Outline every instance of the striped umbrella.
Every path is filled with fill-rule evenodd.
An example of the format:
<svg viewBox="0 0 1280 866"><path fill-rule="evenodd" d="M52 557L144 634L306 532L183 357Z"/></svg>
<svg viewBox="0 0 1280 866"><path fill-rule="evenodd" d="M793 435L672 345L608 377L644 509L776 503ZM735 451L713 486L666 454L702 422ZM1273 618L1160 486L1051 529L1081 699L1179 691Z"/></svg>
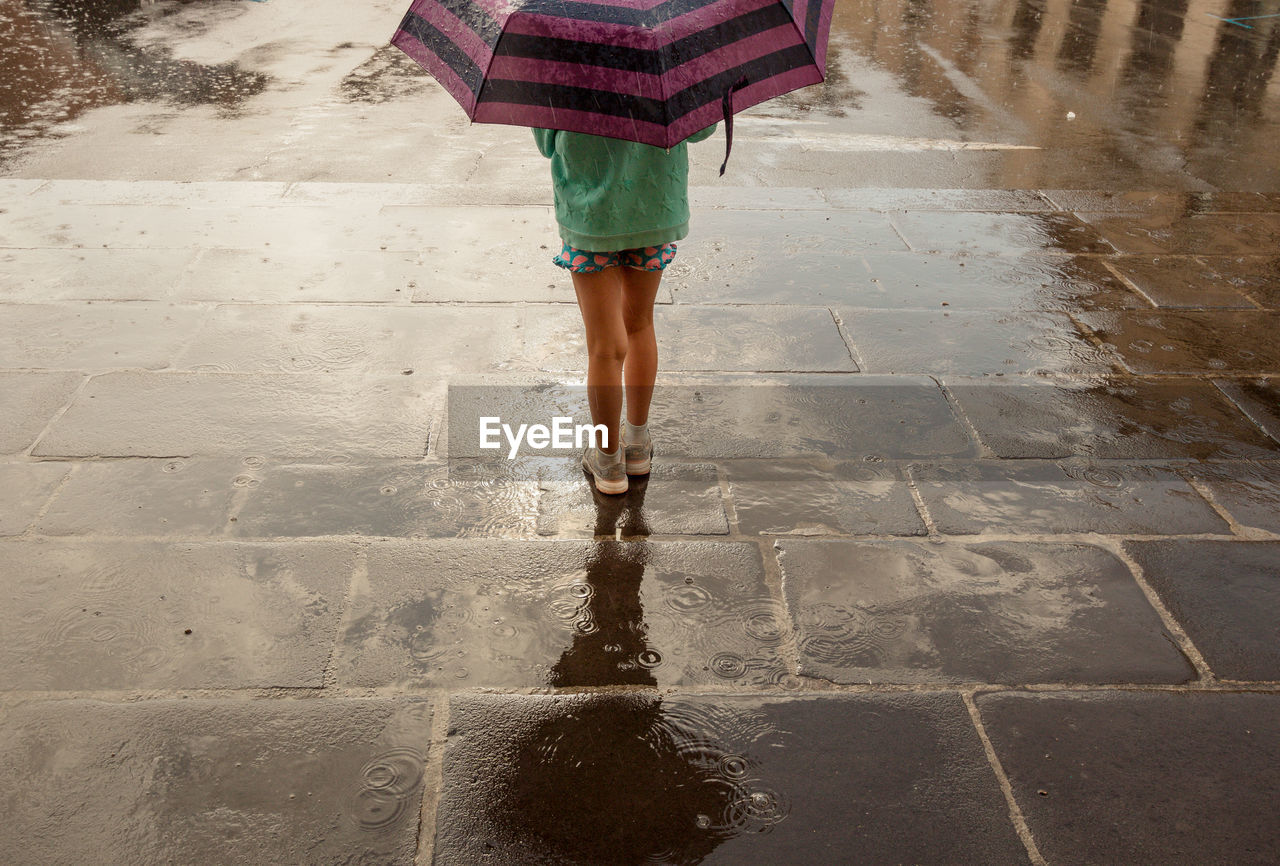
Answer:
<svg viewBox="0 0 1280 866"><path fill-rule="evenodd" d="M414 0L391 41L443 84L475 121L583 132L668 147L724 118L731 141L731 114L781 94L824 80L826 47L834 0Z"/></svg>

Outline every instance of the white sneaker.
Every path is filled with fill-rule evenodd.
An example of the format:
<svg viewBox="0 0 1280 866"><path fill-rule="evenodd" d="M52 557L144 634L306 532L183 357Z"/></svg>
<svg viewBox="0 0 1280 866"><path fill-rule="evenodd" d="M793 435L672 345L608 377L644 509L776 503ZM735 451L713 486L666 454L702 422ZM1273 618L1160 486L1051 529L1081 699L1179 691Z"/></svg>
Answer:
<svg viewBox="0 0 1280 866"><path fill-rule="evenodd" d="M622 435L625 464L625 471L627 475L646 475L650 473L651 461L653 450L652 442L646 424L641 430L638 440L633 442L627 440L625 428Z"/></svg>
<svg viewBox="0 0 1280 866"><path fill-rule="evenodd" d="M585 472L592 476L597 490L606 494L619 494L626 493L628 489L627 471L621 447L611 455L605 454L592 445L583 452L582 465Z"/></svg>

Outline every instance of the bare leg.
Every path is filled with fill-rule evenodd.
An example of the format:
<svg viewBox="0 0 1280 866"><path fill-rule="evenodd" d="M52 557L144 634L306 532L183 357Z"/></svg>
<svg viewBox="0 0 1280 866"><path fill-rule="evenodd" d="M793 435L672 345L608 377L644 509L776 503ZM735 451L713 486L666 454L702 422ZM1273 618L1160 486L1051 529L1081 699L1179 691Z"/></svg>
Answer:
<svg viewBox="0 0 1280 866"><path fill-rule="evenodd" d="M573 273L572 278L585 328L588 356L587 387L592 423L606 426L608 447L601 449L613 453L619 446L619 431L623 401L622 373L628 350L628 340L623 311L621 267L610 267L601 272L590 274Z"/></svg>
<svg viewBox="0 0 1280 866"><path fill-rule="evenodd" d="M653 308L663 271L645 271L624 267L619 269L621 273L622 312L627 341L625 361L626 409L627 421L636 426L644 425L647 421L658 364L657 346L653 323Z"/></svg>

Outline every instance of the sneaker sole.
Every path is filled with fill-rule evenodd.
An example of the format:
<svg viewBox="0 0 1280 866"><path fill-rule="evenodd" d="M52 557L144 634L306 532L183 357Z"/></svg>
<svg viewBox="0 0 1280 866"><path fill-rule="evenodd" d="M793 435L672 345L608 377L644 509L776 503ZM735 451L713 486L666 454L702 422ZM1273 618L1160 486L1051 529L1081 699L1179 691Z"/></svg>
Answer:
<svg viewBox="0 0 1280 866"><path fill-rule="evenodd" d="M646 459L642 461L628 461L626 465L626 474L630 476L650 475L650 460Z"/></svg>

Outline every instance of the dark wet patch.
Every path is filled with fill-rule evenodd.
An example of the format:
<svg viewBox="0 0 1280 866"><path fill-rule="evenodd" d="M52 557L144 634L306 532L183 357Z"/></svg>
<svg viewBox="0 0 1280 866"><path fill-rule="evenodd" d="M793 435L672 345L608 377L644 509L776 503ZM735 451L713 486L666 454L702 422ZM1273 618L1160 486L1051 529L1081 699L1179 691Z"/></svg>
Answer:
<svg viewBox="0 0 1280 866"><path fill-rule="evenodd" d="M692 535L727 535L729 531L715 466L707 464L666 463L656 455L650 475L629 477L629 490L623 496L600 494L583 471L579 459L556 461L542 469L540 482L542 494L538 504L537 532L544 535L572 535L642 537L654 534Z"/></svg>
<svg viewBox="0 0 1280 866"><path fill-rule="evenodd" d="M1247 380L1223 380L1214 382L1218 388L1256 424L1273 439L1280 442L1280 380L1268 377Z"/></svg>
<svg viewBox="0 0 1280 866"><path fill-rule="evenodd" d="M387 45L375 52L370 58L347 74L339 85L339 91L346 102L376 105L397 100L421 97L425 91L440 87L432 77L400 49Z"/></svg>
<svg viewBox="0 0 1280 866"><path fill-rule="evenodd" d="M725 464L740 531L751 534L827 535L857 534L914 536L925 534L925 528L899 468L890 464L846 461L827 464L791 461L734 461Z"/></svg>
<svg viewBox="0 0 1280 866"><path fill-rule="evenodd" d="M154 304L85 304L5 304L0 322L0 367L95 370L131 367L149 369L164 369L199 328L207 313L201 308Z"/></svg>
<svg viewBox="0 0 1280 866"><path fill-rule="evenodd" d="M1262 373L1280 372L1280 347L1274 338L1280 323L1280 312L1218 310L1214 311L1135 311L1086 313L1076 317L1109 348L1121 357L1126 368L1138 374L1169 373L1181 374Z"/></svg>
<svg viewBox="0 0 1280 866"><path fill-rule="evenodd" d="M979 696L978 705L986 728L1037 845L1047 862L1111 862L1266 863L1280 843L1273 805L1280 778L1280 696L1255 694L1173 694L1114 692L1038 695L1018 693Z"/></svg>
<svg viewBox="0 0 1280 866"><path fill-rule="evenodd" d="M81 373L59 373L0 371L0 454L12 454L26 450L41 434L59 410L66 406L85 378Z"/></svg>
<svg viewBox="0 0 1280 866"><path fill-rule="evenodd" d="M225 534L237 493L255 488L260 480L260 465L232 458L194 458L180 459L81 461L53 504L37 523L37 532L46 535L210 536Z"/></svg>
<svg viewBox="0 0 1280 866"><path fill-rule="evenodd" d="M430 409L417 399L418 389L409 376L335 378L321 374L260 374L252 376L224 372L164 373L113 372L94 377L35 449L40 456L189 456L193 454L255 454L278 458L304 458L340 462L369 457L422 457L432 421Z"/></svg>
<svg viewBox="0 0 1280 866"><path fill-rule="evenodd" d="M35 0L25 6L10 4L0 14L5 39L0 44L0 162L8 159L36 140L66 136L60 126L91 108L137 102L160 102L179 106L216 105L223 117L234 117L248 99L266 90L270 77L229 63L211 65L176 59L168 46L160 44L138 45L129 34L146 21L146 15L131 15L143 6L141 0ZM180 4L164 4L156 13L163 15ZM223 2L224 9L240 13L239 4Z"/></svg>
<svg viewBox="0 0 1280 866"><path fill-rule="evenodd" d="M453 698L435 855L437 864L472 864L488 858L505 863L783 863L992 861L1015 862L1025 857L962 701L953 694L846 696L822 701L727 697L707 698L647 695L469 696Z"/></svg>
<svg viewBox="0 0 1280 866"><path fill-rule="evenodd" d="M1081 455L1107 459L1254 459L1280 456L1280 447L1207 383L1201 381L1103 382L1060 385L983 383L958 379L944 383L985 445L1001 458L1054 458Z"/></svg>
<svg viewBox="0 0 1280 866"><path fill-rule="evenodd" d="M769 595L757 547L746 544L614 542L497 542L469 540L412 544L382 543L370 548L366 577L359 581L349 603L349 617L332 666L339 683L350 686L493 687L714 684L719 685L766 685L784 682L788 675L778 649L788 633L785 612Z"/></svg>
<svg viewBox="0 0 1280 866"><path fill-rule="evenodd" d="M1122 252L1147 254L1154 253L1199 255L1245 255L1271 252L1280 247L1280 214L1213 214L1182 217L1163 214L1147 217L1134 217L1087 213L1080 215L1093 225L1103 237Z"/></svg>
<svg viewBox="0 0 1280 866"><path fill-rule="evenodd" d="M1096 230L1071 214L971 213L943 213L910 212L891 215L893 222L915 251L958 252L1001 255L1035 253L1111 253L1115 250L1099 236Z"/></svg>
<svg viewBox="0 0 1280 866"><path fill-rule="evenodd" d="M788 605L795 620L803 673L842 683L992 682L1010 683L1185 682L1195 673L1166 635L1161 622L1124 564L1107 551L1087 545L1008 542L973 544L782 539L778 544Z"/></svg>
<svg viewBox="0 0 1280 866"><path fill-rule="evenodd" d="M1247 297L1254 292L1265 289L1264 283L1269 282L1253 262L1253 257L1237 259L1220 257L1162 256L1119 256L1110 260L1114 268L1160 307L1185 308L1230 308L1251 309L1255 306Z"/></svg>
<svg viewBox="0 0 1280 866"><path fill-rule="evenodd" d="M1083 375L1108 373L1116 367L1116 358L1083 337L1065 314L979 310L862 310L837 306L836 311L851 337L863 369L871 373L927 373L945 375L1003 376L1033 372Z"/></svg>
<svg viewBox="0 0 1280 866"><path fill-rule="evenodd" d="M1264 213L1280 211L1280 207L1261 193L1238 191L1203 192L1080 190L1044 190L1044 194L1061 209L1078 212L1127 214L1133 216L1169 214L1183 216L1223 213Z"/></svg>
<svg viewBox="0 0 1280 866"><path fill-rule="evenodd" d="M1222 679L1280 681L1280 543L1269 542L1173 540L1154 542L1125 542L1125 547L1143 569L1144 575L1176 620L1180 622L1214 674Z"/></svg>
<svg viewBox="0 0 1280 866"><path fill-rule="evenodd" d="M350 576L354 552L349 546L326 545L170 544L97 540L7 543L0 578L13 591L0 614L0 630L7 638L0 650L0 685L7 689L56 690L119 688L185 688L320 687Z"/></svg>
<svg viewBox="0 0 1280 866"><path fill-rule="evenodd" d="M1115 534L1171 534L1227 532L1228 526L1182 477L1168 467L1114 462L985 461L911 464L910 473L939 531L952 534L1093 532Z"/></svg>
<svg viewBox="0 0 1280 866"><path fill-rule="evenodd" d="M0 755L9 782L24 793L8 807L0 842L13 862L100 862L339 863L372 862L409 865L414 862L430 732L431 705L420 698L331 700L167 700L121 705L78 700L29 703L8 712L0 741Z"/></svg>
<svg viewBox="0 0 1280 866"><path fill-rule="evenodd" d="M313 465L271 466L266 469L263 482L239 511L232 532L237 536L293 537L352 535L407 537L516 537L533 535L538 498L537 472L514 462L509 464L452 462L446 465L404 461L380 461L369 464L346 466Z"/></svg>
<svg viewBox="0 0 1280 866"><path fill-rule="evenodd" d="M1209 489L1215 502L1227 510L1233 519L1242 525L1280 533L1280 464L1268 463L1235 462L1216 464L1202 464L1189 467L1188 471Z"/></svg>
<svg viewBox="0 0 1280 866"><path fill-rule="evenodd" d="M13 536L22 534L31 524L71 469L68 465L60 463L0 463L0 488L5 491L4 499L0 503L0 536Z"/></svg>

